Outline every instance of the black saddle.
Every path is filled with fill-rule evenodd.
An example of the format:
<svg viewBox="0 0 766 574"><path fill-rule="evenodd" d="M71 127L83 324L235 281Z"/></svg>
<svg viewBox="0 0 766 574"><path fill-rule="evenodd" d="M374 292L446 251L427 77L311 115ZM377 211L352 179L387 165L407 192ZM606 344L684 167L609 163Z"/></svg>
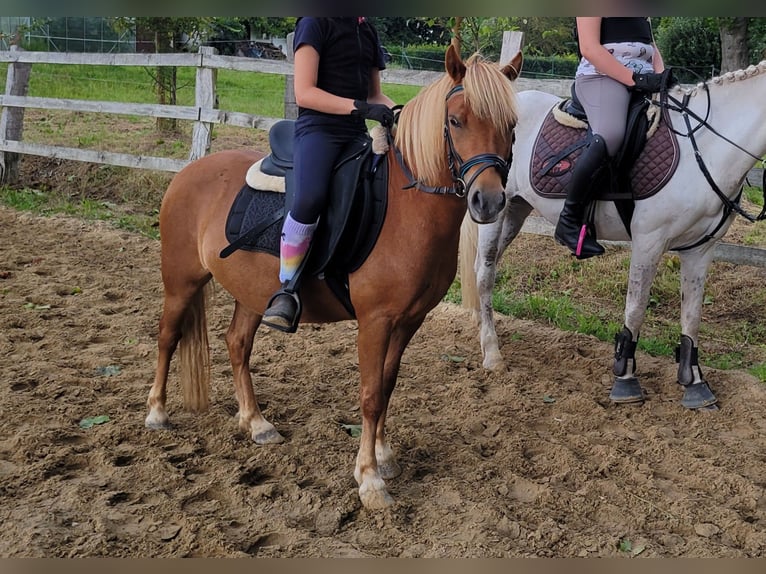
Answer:
<svg viewBox="0 0 766 574"><path fill-rule="evenodd" d="M261 171L266 174L280 177L284 177L287 171L292 169L293 161L294 122L289 120L280 121L273 125L269 132L269 139L271 151L270 155L263 159L261 166Z"/></svg>
<svg viewBox="0 0 766 574"><path fill-rule="evenodd" d="M562 104L561 109L572 116L580 120L587 122L587 115L578 98L575 89L575 84L574 81L571 85L570 93L571 95L569 99L565 100Z"/></svg>
<svg viewBox="0 0 766 574"><path fill-rule="evenodd" d="M376 242L385 217L388 189L388 164L384 156L372 154L371 138L365 133L347 145L334 166L328 204L325 212L321 215L302 274L321 275L349 312L355 316L348 289L348 274L359 268L366 259ZM291 205L294 194L293 175L293 154L294 120L281 120L272 127L269 134L271 152L261 163L261 171L269 175L285 178L285 193L253 189L245 183L232 204L226 223L226 236L230 243L221 253L221 257L226 257L238 249L267 252L278 257L282 222Z"/></svg>

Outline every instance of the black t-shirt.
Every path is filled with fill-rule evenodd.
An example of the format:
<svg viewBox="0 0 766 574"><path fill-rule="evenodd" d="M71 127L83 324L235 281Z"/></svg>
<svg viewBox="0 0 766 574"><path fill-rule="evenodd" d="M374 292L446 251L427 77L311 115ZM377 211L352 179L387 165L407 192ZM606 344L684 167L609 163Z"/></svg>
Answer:
<svg viewBox="0 0 766 574"><path fill-rule="evenodd" d="M297 21L294 39L294 52L303 44L309 44L316 49L319 55L319 63L317 87L338 96L361 100L366 100L369 93L369 80L373 68L385 69L385 63L377 31L368 21L353 17L325 18L303 17ZM326 115L314 110L299 108L299 114Z"/></svg>
<svg viewBox="0 0 766 574"><path fill-rule="evenodd" d="M653 39L651 25L649 19L645 17L604 17L601 21L601 30L600 32L601 44L625 42L639 42L648 44L652 43Z"/></svg>

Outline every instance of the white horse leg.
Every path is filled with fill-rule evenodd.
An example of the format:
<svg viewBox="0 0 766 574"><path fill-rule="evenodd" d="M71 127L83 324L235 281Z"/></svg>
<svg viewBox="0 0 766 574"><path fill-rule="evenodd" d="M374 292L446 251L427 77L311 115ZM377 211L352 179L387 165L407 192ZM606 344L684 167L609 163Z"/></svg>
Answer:
<svg viewBox="0 0 766 574"><path fill-rule="evenodd" d="M533 207L519 196L514 196L505 210L503 218L494 224L479 226L478 241L479 245L476 260L477 287L480 299L479 317L480 321L480 339L482 352L484 357L483 366L489 370L503 370L504 362L499 349L499 341L496 332L492 297L496 278L496 269L505 251L521 230L524 222Z"/></svg>
<svg viewBox="0 0 766 574"><path fill-rule="evenodd" d="M496 266L499 259L498 255L500 248L499 243L504 222L504 218L492 224L478 226L478 247L475 265L477 289L479 294L479 302L478 317L480 341L484 368L491 370L499 370L503 368L503 362L499 347L494 321L492 296L496 278Z"/></svg>
<svg viewBox="0 0 766 574"><path fill-rule="evenodd" d="M610 400L616 403L626 403L643 402L644 398L636 373L635 352L649 299L650 289L656 275L660 258L664 250L664 245L642 245L640 239L635 238L633 243L625 307L625 318L623 330L615 336L615 358L613 366L615 381L610 394Z"/></svg>
<svg viewBox="0 0 766 574"><path fill-rule="evenodd" d="M715 410L717 400L703 376L698 361L698 341L699 329L706 277L713 255L713 243L707 243L697 249L679 252L681 263L681 341L677 350L678 374L678 383L684 387L684 394L681 403L684 407L692 409L705 408Z"/></svg>

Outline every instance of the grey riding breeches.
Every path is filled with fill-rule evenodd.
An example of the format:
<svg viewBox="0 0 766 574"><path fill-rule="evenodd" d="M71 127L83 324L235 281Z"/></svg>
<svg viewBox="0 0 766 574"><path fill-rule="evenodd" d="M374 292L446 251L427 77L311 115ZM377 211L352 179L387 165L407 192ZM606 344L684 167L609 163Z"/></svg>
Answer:
<svg viewBox="0 0 766 574"><path fill-rule="evenodd" d="M603 138L610 156L614 156L619 150L624 138L631 94L625 85L605 75L582 75L575 78L575 91L580 102L587 115L592 132L599 135Z"/></svg>

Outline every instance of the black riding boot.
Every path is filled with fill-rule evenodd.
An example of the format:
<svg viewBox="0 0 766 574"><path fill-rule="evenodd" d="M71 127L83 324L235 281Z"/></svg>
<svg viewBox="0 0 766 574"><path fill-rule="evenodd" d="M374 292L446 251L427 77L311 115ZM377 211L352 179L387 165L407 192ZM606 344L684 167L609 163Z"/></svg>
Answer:
<svg viewBox="0 0 766 574"><path fill-rule="evenodd" d="M592 237L588 233L584 222L585 211L592 196L592 183L608 157L605 142L599 135L595 135L574 166L567 196L556 227L554 236L557 242L568 247L578 259L584 259L605 253L603 247Z"/></svg>

